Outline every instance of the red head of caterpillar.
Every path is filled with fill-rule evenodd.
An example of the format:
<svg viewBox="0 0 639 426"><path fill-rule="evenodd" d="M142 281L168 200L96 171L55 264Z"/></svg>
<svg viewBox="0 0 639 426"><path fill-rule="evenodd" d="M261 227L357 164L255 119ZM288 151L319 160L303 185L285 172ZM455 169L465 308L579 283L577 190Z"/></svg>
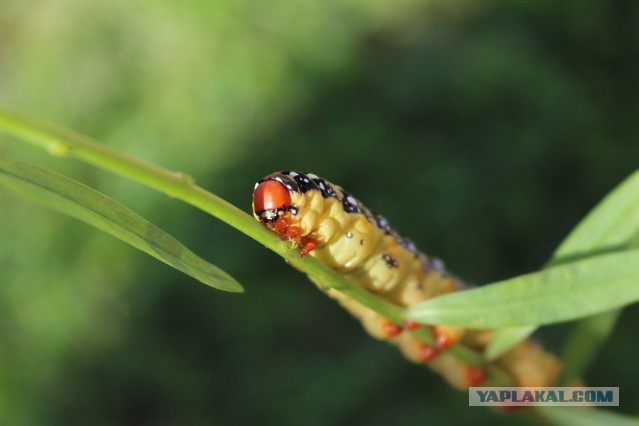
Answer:
<svg viewBox="0 0 639 426"><path fill-rule="evenodd" d="M288 189L280 182L276 180L264 180L256 185L253 196L253 210L259 221L267 225L276 221L285 212L290 208L291 200Z"/></svg>

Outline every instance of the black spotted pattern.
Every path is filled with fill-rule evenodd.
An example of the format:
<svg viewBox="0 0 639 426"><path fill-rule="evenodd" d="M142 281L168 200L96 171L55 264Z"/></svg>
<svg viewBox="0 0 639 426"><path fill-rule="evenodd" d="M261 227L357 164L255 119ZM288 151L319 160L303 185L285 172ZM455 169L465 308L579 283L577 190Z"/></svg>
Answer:
<svg viewBox="0 0 639 426"><path fill-rule="evenodd" d="M388 254L382 254L381 256L388 268L395 268L399 267L399 263L396 258Z"/></svg>
<svg viewBox="0 0 639 426"><path fill-rule="evenodd" d="M354 197L340 187L336 186L324 179L310 173L304 173L296 171L283 171L281 172L272 174L264 179L276 180L285 185L289 191L303 193L313 190L319 190L324 198L334 198L340 200L345 212L349 213L364 214L368 221L374 224L386 234L394 238L401 247L418 256L419 252L416 246L410 239L402 237L391 228L389 223L383 216L372 213L366 208ZM424 272L435 270L445 275L446 271L442 262L438 259L432 259L426 258L422 262ZM294 215L298 213L297 209L291 206L290 210ZM390 266L397 260L387 261L385 257L386 264ZM342 194L341 200L338 192ZM347 239L353 237L346 235ZM363 240L359 242L363 246Z"/></svg>
<svg viewBox="0 0 639 426"><path fill-rule="evenodd" d="M375 223L376 221L377 226L387 234L391 234L394 233L390 226L388 222L383 216L379 215L374 215Z"/></svg>
<svg viewBox="0 0 639 426"><path fill-rule="evenodd" d="M274 174L264 178L261 182L267 180L275 180L283 184L289 191L294 192L301 192L298 184L294 178L288 175L289 172L284 172L280 173Z"/></svg>
<svg viewBox="0 0 639 426"><path fill-rule="evenodd" d="M404 237L398 236L397 239L398 244L405 249L410 252L416 254L418 253L418 250L415 244L409 239Z"/></svg>
<svg viewBox="0 0 639 426"><path fill-rule="evenodd" d="M299 186L300 190L304 193L313 190L319 190L319 189L315 182L311 179L305 174L300 172L290 171L289 176L293 177Z"/></svg>
<svg viewBox="0 0 639 426"><path fill-rule="evenodd" d="M324 198L338 198L338 196L332 185L323 179L315 176L312 180L320 190Z"/></svg>
<svg viewBox="0 0 639 426"><path fill-rule="evenodd" d="M446 270L444 262L440 259L436 258L430 258L423 255L422 262L422 271L427 274L434 271L445 277L449 277L450 275Z"/></svg>
<svg viewBox="0 0 639 426"><path fill-rule="evenodd" d="M358 201L358 200L348 193L343 191L342 203L344 210L348 213L362 213L362 207Z"/></svg>

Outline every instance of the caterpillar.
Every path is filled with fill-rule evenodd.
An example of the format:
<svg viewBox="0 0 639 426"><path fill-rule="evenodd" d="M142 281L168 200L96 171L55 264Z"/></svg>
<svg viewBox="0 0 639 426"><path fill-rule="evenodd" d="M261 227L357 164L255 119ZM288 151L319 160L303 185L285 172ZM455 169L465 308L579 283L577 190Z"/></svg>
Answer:
<svg viewBox="0 0 639 426"><path fill-rule="evenodd" d="M295 243L301 248L300 256L311 255L363 288L401 307L406 307L444 294L464 290L468 286L447 271L442 261L421 253L413 242L394 231L384 217L373 213L358 200L339 186L312 174L293 171L283 171L268 175L256 183L253 194L253 214L258 221L279 235L281 239ZM435 346L427 345L405 329L411 330L423 325L414 323L395 324L374 311L334 290L328 290L328 294L359 320L370 335L398 346L405 357L416 363L426 363L456 388L481 385L486 380L486 370L482 367L466 365L446 350L458 341L480 352L491 342L492 330L466 330L460 327L443 325L431 326L435 335ZM518 386L550 386L556 381L559 371L559 361L530 340L524 340L495 361Z"/></svg>

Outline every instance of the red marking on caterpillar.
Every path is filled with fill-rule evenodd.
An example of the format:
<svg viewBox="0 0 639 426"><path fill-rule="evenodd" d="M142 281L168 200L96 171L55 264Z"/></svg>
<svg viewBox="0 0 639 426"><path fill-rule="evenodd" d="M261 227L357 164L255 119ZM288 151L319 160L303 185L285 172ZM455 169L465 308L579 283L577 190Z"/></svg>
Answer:
<svg viewBox="0 0 639 426"><path fill-rule="evenodd" d="M402 327L390 321L385 321L382 326L383 332L385 336L385 337L390 338L398 336L403 331Z"/></svg>
<svg viewBox="0 0 639 426"><path fill-rule="evenodd" d="M300 256L311 255L362 288L400 307L405 307L456 291L463 290L466 286L447 271L442 261L419 252L414 243L395 232L384 217L373 213L358 200L340 187L312 174L291 171L274 173L256 183L252 204L255 218L282 238L300 247ZM431 326L436 336L434 346L426 345L411 333L401 333L403 327L414 331L422 324L408 321L400 325L394 323L336 291L330 289L327 293L361 321L365 329L376 338L385 339L398 346L407 357L416 362L426 362L440 356L431 366L457 388L483 382L487 371L480 367L470 367L444 351L462 339L467 347L483 352L492 336L490 330L466 330L460 327L441 325ZM551 386L558 375L559 363L556 358L527 341L514 348L496 361L517 383L540 386Z"/></svg>
<svg viewBox="0 0 639 426"><path fill-rule="evenodd" d="M433 347L422 342L418 347L418 358L420 362L429 362L435 358L439 355L439 351Z"/></svg>
<svg viewBox="0 0 639 426"><path fill-rule="evenodd" d="M316 247L317 243L313 238L304 237L300 240L302 248L300 252L300 256L302 257L308 254Z"/></svg>
<svg viewBox="0 0 639 426"><path fill-rule="evenodd" d="M486 379L488 375L487 371L484 367L476 366L470 366L466 368L465 375L465 381L469 387L473 387L480 386Z"/></svg>
<svg viewBox="0 0 639 426"><path fill-rule="evenodd" d="M443 332L436 335L436 341L435 339L437 349L441 351L446 349L453 345L455 342L453 338L448 334L444 332Z"/></svg>
<svg viewBox="0 0 639 426"><path fill-rule="evenodd" d="M416 321L406 320L405 319L403 323L405 328L410 331L413 331L421 327L423 325L422 324Z"/></svg>

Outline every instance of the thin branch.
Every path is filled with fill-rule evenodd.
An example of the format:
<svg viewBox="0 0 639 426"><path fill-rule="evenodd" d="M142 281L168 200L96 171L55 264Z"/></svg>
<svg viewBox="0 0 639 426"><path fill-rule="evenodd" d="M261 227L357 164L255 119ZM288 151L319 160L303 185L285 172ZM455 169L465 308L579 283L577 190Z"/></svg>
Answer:
<svg viewBox="0 0 639 426"><path fill-rule="evenodd" d="M7 108L0 105L0 129L22 140L42 148L56 156L74 158L127 178L190 204L219 219L267 247L288 261L291 265L305 273L324 290L331 288L338 291L396 323L402 324L404 309L381 298L354 284L311 256L300 257L298 251L291 249L290 244L279 239L275 234L264 227L243 211L212 193L195 184L194 179L188 174L172 171L123 154L88 137L56 125ZM458 344L447 350L463 362L475 365L486 364L484 357L476 351ZM431 330L422 328L411 332L428 344L433 344L434 340ZM492 364L489 368L491 375L503 383L507 375L496 366Z"/></svg>

